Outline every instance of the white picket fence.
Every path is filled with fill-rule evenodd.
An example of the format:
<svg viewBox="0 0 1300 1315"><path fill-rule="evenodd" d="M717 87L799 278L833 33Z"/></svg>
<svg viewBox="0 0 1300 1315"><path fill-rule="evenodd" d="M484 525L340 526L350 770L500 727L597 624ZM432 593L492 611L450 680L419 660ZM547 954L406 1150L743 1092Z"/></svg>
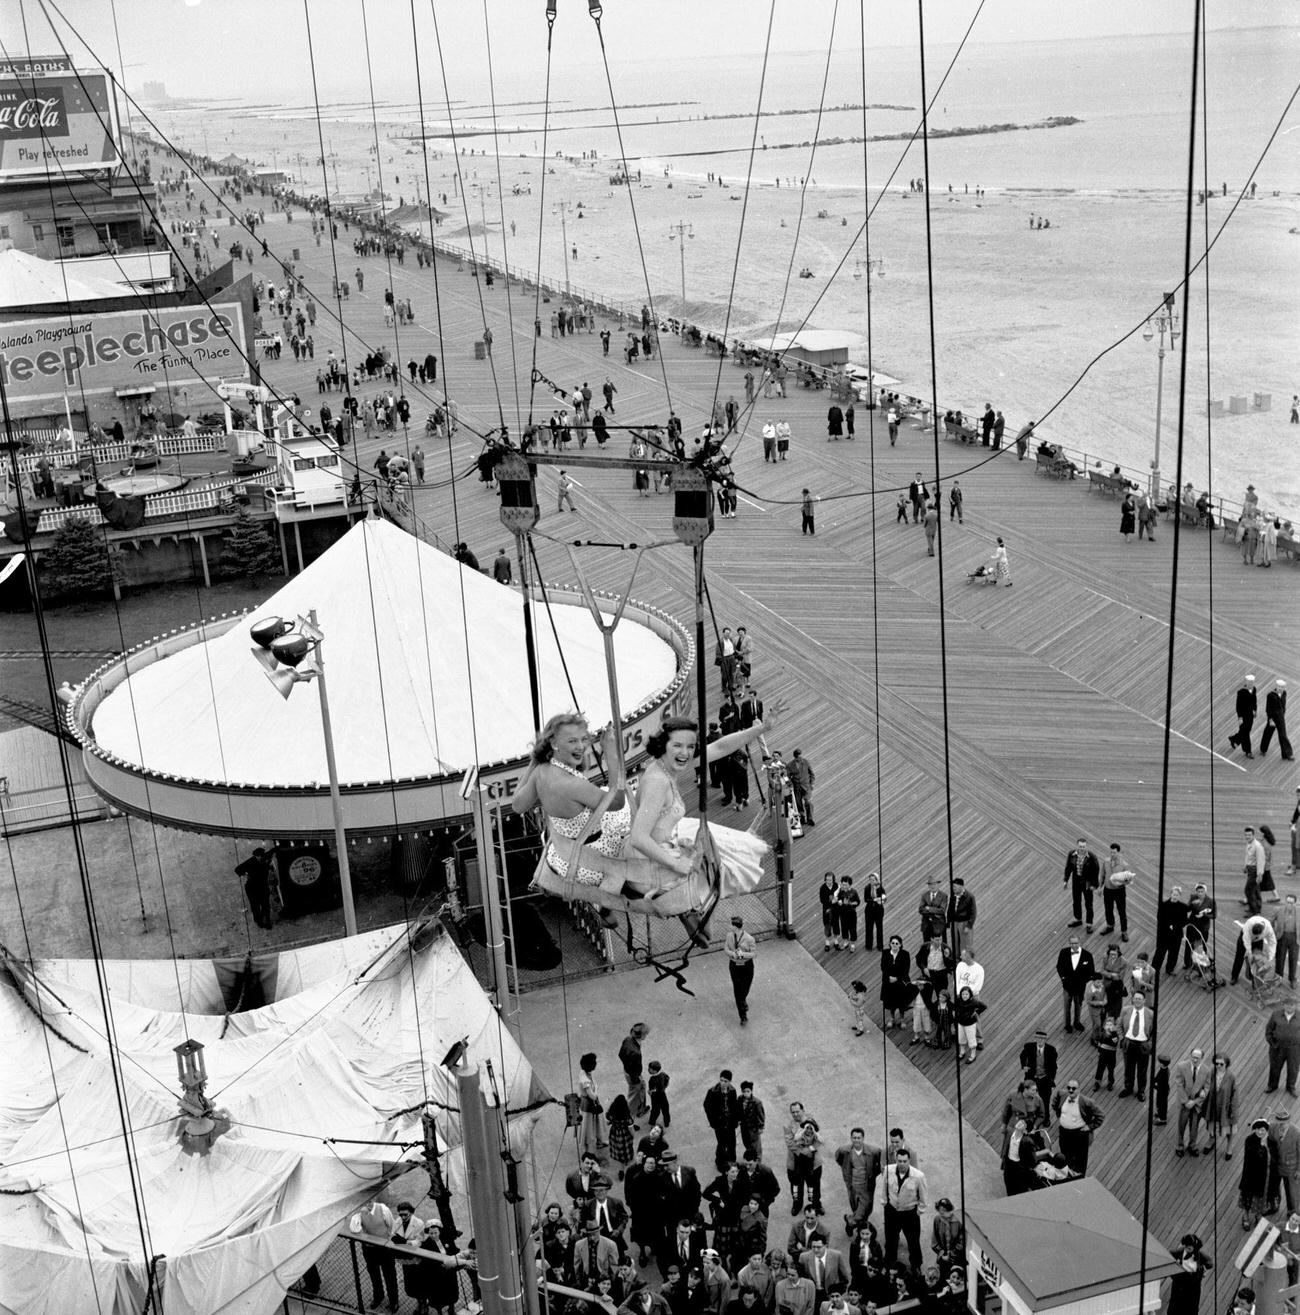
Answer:
<svg viewBox="0 0 1300 1315"><path fill-rule="evenodd" d="M226 494L245 490L247 486L244 480L230 479L213 482L198 490L163 493L146 496L146 520L169 520L182 519L188 515L216 508ZM47 509L42 512L37 529L37 534L54 533L72 519L82 519L93 525L104 524L105 518L99 508L91 502L80 506Z"/></svg>
<svg viewBox="0 0 1300 1315"><path fill-rule="evenodd" d="M148 443L156 444L159 455L165 457L206 454L225 451L224 430L214 428L200 431L193 439L180 434L134 443L79 446L75 457L79 461L93 458L94 464L105 467L131 462L131 448ZM30 473L36 469L43 456L56 466L73 455L67 446L55 446L55 431L27 431L27 436L38 446L20 457L18 463L21 472Z"/></svg>

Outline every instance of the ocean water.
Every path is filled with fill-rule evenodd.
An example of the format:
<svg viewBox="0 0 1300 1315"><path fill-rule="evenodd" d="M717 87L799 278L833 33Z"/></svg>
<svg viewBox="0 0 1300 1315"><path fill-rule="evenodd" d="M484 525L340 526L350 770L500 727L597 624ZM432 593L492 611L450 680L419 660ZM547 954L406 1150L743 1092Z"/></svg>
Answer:
<svg viewBox="0 0 1300 1315"><path fill-rule="evenodd" d="M558 79L546 117L540 67L516 69L494 117L482 70L467 66L448 72L452 114L424 80L427 163L420 155L414 89L393 83L388 100L314 104L230 104L157 115L161 128L181 144L247 156L294 172L304 190L352 198L380 185L395 202L430 192L449 214L437 235L590 293L691 317L732 333L806 322L866 338L866 284L872 285L874 364L920 394L930 393L929 268L933 267L939 403L974 410L989 397L1017 422L1049 413L1056 438L1142 472L1149 467L1154 426L1154 352L1135 336L1074 384L1091 359L1144 318L1180 279L1189 148L1190 38L1173 36L967 45L946 77L953 46L927 51L932 132L1075 116L1075 125L930 139L931 247L928 257L922 206L907 184L925 171L919 142L870 141L857 142L811 147L812 139L863 137L863 111L840 107L864 101L856 31L842 33L827 70L825 50L782 50L769 58L689 51L670 61L612 62L618 129L602 79ZM1252 481L1268 506L1300 519L1300 464L1286 410L1300 384L1294 299L1300 268L1300 110L1285 111L1300 67L1300 27L1210 33L1195 166L1221 195L1196 213L1195 255L1204 247L1203 219L1215 230L1255 165L1258 197L1236 212L1214 250L1207 287L1194 280L1186 384L1186 477L1235 501ZM916 128L922 96L915 50L870 50L867 61L865 135L899 137ZM1205 398L1270 395L1273 411L1205 424ZM1163 471L1169 481L1179 360L1166 361ZM631 189L607 185L620 153L642 180ZM1027 233L1029 214L1047 215L1052 234ZM685 261L675 233L685 224ZM763 114L754 127L761 78Z"/></svg>

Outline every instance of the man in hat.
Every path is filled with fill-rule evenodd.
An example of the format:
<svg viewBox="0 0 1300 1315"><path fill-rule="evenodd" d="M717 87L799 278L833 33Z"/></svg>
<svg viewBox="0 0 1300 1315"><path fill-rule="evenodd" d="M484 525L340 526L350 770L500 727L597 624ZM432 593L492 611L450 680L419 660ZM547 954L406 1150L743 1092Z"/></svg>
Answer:
<svg viewBox="0 0 1300 1315"><path fill-rule="evenodd" d="M612 1182L608 1176L600 1174L592 1179L593 1198L582 1207L581 1220L584 1225L594 1220L601 1234L616 1244L620 1257L626 1254L625 1236L629 1220L628 1210L622 1201L610 1196Z"/></svg>
<svg viewBox="0 0 1300 1315"><path fill-rule="evenodd" d="M597 1279L604 1276L613 1277L617 1270L619 1261L619 1253L616 1244L601 1233L600 1226L594 1218L588 1218L574 1249L574 1268L577 1276L585 1286L594 1285Z"/></svg>
<svg viewBox="0 0 1300 1315"><path fill-rule="evenodd" d="M1300 1207L1300 1132L1291 1121L1289 1110L1284 1106L1278 1108L1274 1114L1273 1136L1278 1148L1278 1162L1288 1215Z"/></svg>
<svg viewBox="0 0 1300 1315"><path fill-rule="evenodd" d="M1025 1078L1033 1084L1045 1109L1050 1106L1057 1072L1058 1058L1058 1049L1047 1040L1048 1034L1045 1029L1040 1028L1035 1031L1034 1037L1023 1045L1020 1054L1020 1065Z"/></svg>
<svg viewBox="0 0 1300 1315"><path fill-rule="evenodd" d="M926 888L922 894L918 908L921 930L921 939L925 941L944 937L949 916L949 898L948 891L940 885L939 878L933 874L926 878Z"/></svg>
<svg viewBox="0 0 1300 1315"><path fill-rule="evenodd" d="M953 877L953 896L948 912L948 917L955 934L958 954L968 948L973 950L973 930L977 914L975 896L966 890L964 879L960 877Z"/></svg>
<svg viewBox="0 0 1300 1315"><path fill-rule="evenodd" d="M680 1164L676 1150L669 1148L662 1151L660 1158L663 1176L664 1207L670 1230L680 1220L695 1220L699 1212L702 1193L697 1174L693 1167Z"/></svg>
<svg viewBox="0 0 1300 1315"><path fill-rule="evenodd" d="M731 918L731 928L727 934L725 944L736 1007L741 1025L746 1025L748 1017L748 996L753 984L755 967L756 941L752 935L744 930L743 917L736 915Z"/></svg>
<svg viewBox="0 0 1300 1315"><path fill-rule="evenodd" d="M1266 753L1275 733L1283 760L1290 761L1294 759L1287 731L1286 722L1287 685L1285 679L1277 679L1274 687L1266 696L1265 703L1266 723L1260 742L1260 756Z"/></svg>
<svg viewBox="0 0 1300 1315"><path fill-rule="evenodd" d="M627 1099L632 1119L636 1123L645 1117L648 1109L647 1089L643 1074L642 1042L650 1033L649 1025L643 1022L633 1024L620 1046L619 1056L625 1075L627 1090Z"/></svg>
<svg viewBox="0 0 1300 1315"><path fill-rule="evenodd" d="M1247 758L1253 758L1250 736L1257 711L1256 677L1249 673L1236 693L1235 710L1239 723L1238 731L1228 739L1230 745L1241 749Z"/></svg>

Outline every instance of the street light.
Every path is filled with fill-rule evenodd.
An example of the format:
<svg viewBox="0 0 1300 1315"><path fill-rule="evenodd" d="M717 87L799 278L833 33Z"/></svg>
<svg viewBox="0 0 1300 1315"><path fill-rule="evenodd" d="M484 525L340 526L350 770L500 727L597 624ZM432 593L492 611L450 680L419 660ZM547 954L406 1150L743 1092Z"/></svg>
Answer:
<svg viewBox="0 0 1300 1315"><path fill-rule="evenodd" d="M694 237L693 226L680 221L674 225L670 225L669 240L677 240L679 244L679 250L681 269L681 298L684 305L686 298L685 271L684 255L685 239Z"/></svg>
<svg viewBox="0 0 1300 1315"><path fill-rule="evenodd" d="M293 622L274 617L263 619L249 629L255 646L250 652L265 669L268 678L283 698L288 699L295 685L315 679L318 688L339 874L346 934L351 937L357 934L357 928L346 836L344 826L322 653L323 635L317 624L315 609Z"/></svg>
<svg viewBox="0 0 1300 1315"><path fill-rule="evenodd" d="M561 201L556 204L561 220L565 275L565 298L567 302L570 298L569 249L566 220L567 212L574 207L571 202Z"/></svg>
<svg viewBox="0 0 1300 1315"><path fill-rule="evenodd" d="M1167 332L1169 339L1169 350L1173 349L1179 337L1178 318L1175 309L1175 294L1171 293L1165 296L1162 309L1158 311L1153 321L1149 318L1143 331L1143 339L1148 342L1158 335L1158 377L1154 455L1151 465L1152 471L1150 492L1153 503L1158 503L1161 485L1160 458L1162 416L1163 366L1166 352L1165 337Z"/></svg>

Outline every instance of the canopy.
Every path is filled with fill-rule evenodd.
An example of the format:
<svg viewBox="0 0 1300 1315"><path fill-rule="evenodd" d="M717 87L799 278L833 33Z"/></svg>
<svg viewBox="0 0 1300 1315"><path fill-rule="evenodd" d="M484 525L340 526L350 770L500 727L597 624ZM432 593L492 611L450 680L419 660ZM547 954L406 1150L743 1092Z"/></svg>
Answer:
<svg viewBox="0 0 1300 1315"><path fill-rule="evenodd" d="M321 630L340 783L377 783L462 772L467 766L523 757L532 740L532 717L521 596L382 519L366 518L252 614L217 637L151 663L146 653L130 659L132 673L94 710L91 734L102 750L133 765L182 778L256 785L319 786L328 780L317 691L302 687L283 699L250 654L249 625L272 615L292 619L315 609ZM601 636L586 607L555 604L551 610L562 653L548 619L535 626L543 718L573 707L582 709L595 729L612 721ZM620 704L625 716L666 689L677 675L677 654L665 640L628 614L615 632Z"/></svg>
<svg viewBox="0 0 1300 1315"><path fill-rule="evenodd" d="M16 249L0 251L0 308L22 306L38 306L125 297L131 292L128 286L84 271L73 271L57 261L48 261ZM16 324L8 326L15 330L21 326Z"/></svg>
<svg viewBox="0 0 1300 1315"><path fill-rule="evenodd" d="M21 962L0 951L12 976L0 979L0 1029L7 1051L0 1073L0 1309L40 1314L73 1311L136 1312L147 1287L147 1256L158 1256L163 1308L203 1313L268 1311L327 1247L346 1218L412 1155L396 1143L421 1141L420 1113L426 1102L434 1113L449 1189L460 1192L464 1175L455 1081L439 1063L454 1042L467 1037L470 1065L489 1060L503 1092L517 1149L524 1150L538 1110L549 1098L440 923L401 926L313 949L257 957L274 1002L256 1010L226 1014L202 964L107 964L117 1072L111 1064L93 963ZM232 1123L206 1156L188 1154L180 1145L175 1047L188 1037L203 1042L210 1098ZM130 1173L118 1097L131 1128ZM356 1139L363 1144L325 1143L327 1137Z"/></svg>

